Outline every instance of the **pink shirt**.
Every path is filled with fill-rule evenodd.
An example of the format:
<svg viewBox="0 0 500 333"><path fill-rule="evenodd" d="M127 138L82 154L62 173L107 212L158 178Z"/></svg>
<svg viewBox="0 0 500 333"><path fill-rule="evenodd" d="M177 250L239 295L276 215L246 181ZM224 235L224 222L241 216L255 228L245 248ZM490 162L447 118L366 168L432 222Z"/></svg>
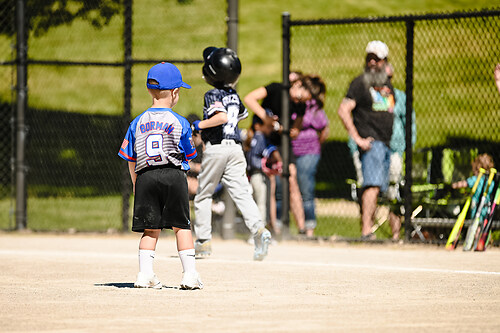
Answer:
<svg viewBox="0 0 500 333"><path fill-rule="evenodd" d="M321 152L321 146L319 140L319 132L328 126L329 121L323 109L320 109L317 105L315 100L311 100L306 103L306 109L302 124L302 129L296 139L292 140L292 148L295 156L301 156L311 154L319 155ZM291 119L296 119L297 115L293 114Z"/></svg>

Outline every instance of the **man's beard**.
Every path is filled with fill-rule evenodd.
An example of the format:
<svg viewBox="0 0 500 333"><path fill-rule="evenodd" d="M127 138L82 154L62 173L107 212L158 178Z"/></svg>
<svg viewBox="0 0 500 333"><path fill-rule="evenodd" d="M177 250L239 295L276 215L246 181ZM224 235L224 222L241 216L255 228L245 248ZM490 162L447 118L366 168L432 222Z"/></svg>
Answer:
<svg viewBox="0 0 500 333"><path fill-rule="evenodd" d="M363 74L363 80L366 86L369 87L381 87L385 85L387 83L388 77L384 67L382 68L375 68L365 67L365 70Z"/></svg>

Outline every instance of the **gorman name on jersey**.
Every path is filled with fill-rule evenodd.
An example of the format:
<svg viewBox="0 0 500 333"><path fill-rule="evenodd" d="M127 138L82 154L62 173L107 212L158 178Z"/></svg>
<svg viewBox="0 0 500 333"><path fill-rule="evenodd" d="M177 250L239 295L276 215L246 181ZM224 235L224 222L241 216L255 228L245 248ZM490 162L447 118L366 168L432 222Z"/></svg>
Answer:
<svg viewBox="0 0 500 333"><path fill-rule="evenodd" d="M164 131L168 134L171 134L174 129L175 129L173 125L173 124L164 123L156 121L151 121L145 124L141 124L139 127L141 134L143 134L152 130Z"/></svg>

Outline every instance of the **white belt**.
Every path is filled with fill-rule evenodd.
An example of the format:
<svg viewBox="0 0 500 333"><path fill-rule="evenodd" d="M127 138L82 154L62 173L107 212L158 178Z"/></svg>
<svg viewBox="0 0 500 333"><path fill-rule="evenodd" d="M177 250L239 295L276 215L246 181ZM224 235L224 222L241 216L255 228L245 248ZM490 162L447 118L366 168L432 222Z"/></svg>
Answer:
<svg viewBox="0 0 500 333"><path fill-rule="evenodd" d="M221 140L220 146L221 145L238 145L239 143L234 140L230 139L225 139ZM213 144L209 142L208 143L207 141L206 146L210 146L215 145Z"/></svg>

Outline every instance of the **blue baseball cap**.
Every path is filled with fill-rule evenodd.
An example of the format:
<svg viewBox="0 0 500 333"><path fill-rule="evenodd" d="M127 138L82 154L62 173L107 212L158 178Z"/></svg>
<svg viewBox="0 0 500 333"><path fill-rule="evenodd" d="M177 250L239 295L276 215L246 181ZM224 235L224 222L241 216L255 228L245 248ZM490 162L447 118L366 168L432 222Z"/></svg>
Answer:
<svg viewBox="0 0 500 333"><path fill-rule="evenodd" d="M191 88L191 86L182 81L182 76L178 68L174 65L170 63L166 62L162 62L152 67L148 72L147 81L147 88L151 89L168 90L183 87L189 89ZM159 84L149 84L148 81L151 79L156 80Z"/></svg>

